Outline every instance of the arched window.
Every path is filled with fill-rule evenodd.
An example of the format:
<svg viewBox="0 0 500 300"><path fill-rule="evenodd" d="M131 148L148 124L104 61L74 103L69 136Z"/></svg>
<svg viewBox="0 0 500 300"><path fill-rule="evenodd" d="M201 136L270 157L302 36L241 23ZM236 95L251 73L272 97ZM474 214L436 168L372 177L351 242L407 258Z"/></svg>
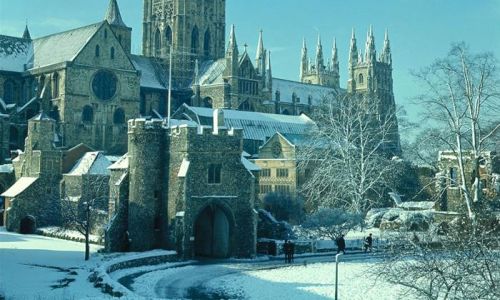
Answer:
<svg viewBox="0 0 500 300"><path fill-rule="evenodd" d="M115 48L113 47L111 47L110 51L110 55L111 59L114 59L115 57Z"/></svg>
<svg viewBox="0 0 500 300"><path fill-rule="evenodd" d="M4 91L3 95L3 99L6 104L10 104L14 103L14 82L10 81L12 80L8 80L4 82L4 86L3 87Z"/></svg>
<svg viewBox="0 0 500 300"><path fill-rule="evenodd" d="M191 52L193 53L197 53L199 48L199 34L198 27L195 25L192 31L191 38Z"/></svg>
<svg viewBox="0 0 500 300"><path fill-rule="evenodd" d="M155 38L154 49L156 57L161 55L161 34L159 29L157 29L155 34Z"/></svg>
<svg viewBox="0 0 500 300"><path fill-rule="evenodd" d="M106 39L108 36L108 32L106 28L104 31L104 38Z"/></svg>
<svg viewBox="0 0 500 300"><path fill-rule="evenodd" d="M204 36L204 55L205 57L209 57L210 55L211 41L211 37L209 29L207 29Z"/></svg>
<svg viewBox="0 0 500 300"><path fill-rule="evenodd" d="M91 106L87 105L83 107L82 116L82 122L87 123L92 123L93 121L93 110Z"/></svg>
<svg viewBox="0 0 500 300"><path fill-rule="evenodd" d="M240 105L238 109L238 110L243 111L251 111L253 110L248 100L247 100L240 104Z"/></svg>
<svg viewBox="0 0 500 300"><path fill-rule="evenodd" d="M275 93L275 100L279 102L280 100L280 92L278 89Z"/></svg>
<svg viewBox="0 0 500 300"><path fill-rule="evenodd" d="M288 109L284 109L282 112L283 115L290 115L290 111L289 113Z"/></svg>
<svg viewBox="0 0 500 300"><path fill-rule="evenodd" d="M359 84L363 84L364 80L363 74L359 74L358 78L358 82Z"/></svg>
<svg viewBox="0 0 500 300"><path fill-rule="evenodd" d="M100 46L98 45L96 45L95 50L95 57L99 57L100 55Z"/></svg>
<svg viewBox="0 0 500 300"><path fill-rule="evenodd" d="M169 46L171 45L172 41L172 31L170 27L171 26L167 26L165 31L166 45Z"/></svg>
<svg viewBox="0 0 500 300"><path fill-rule="evenodd" d="M114 113L113 120L114 124L120 125L118 124L124 124L125 122L125 114L123 109L121 108L117 108Z"/></svg>
<svg viewBox="0 0 500 300"><path fill-rule="evenodd" d="M52 84L53 98L55 98L59 97L59 77L58 73L54 73L52 76Z"/></svg>

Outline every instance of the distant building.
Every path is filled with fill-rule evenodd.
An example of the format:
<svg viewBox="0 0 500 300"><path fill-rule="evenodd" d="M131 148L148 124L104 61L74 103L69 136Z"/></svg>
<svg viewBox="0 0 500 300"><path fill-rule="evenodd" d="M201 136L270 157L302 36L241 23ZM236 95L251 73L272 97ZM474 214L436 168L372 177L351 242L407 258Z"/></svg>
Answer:
<svg viewBox="0 0 500 300"><path fill-rule="evenodd" d="M458 157L455 151L439 151L438 166L439 171L436 175L438 188L437 186L436 192L440 194L440 206L442 210L446 210L460 212L466 212L466 207L463 198L463 192L459 185L462 183L462 177L459 166ZM479 188L483 197L492 199L496 196L500 195L499 186L500 188L500 160L496 152L490 151L485 151L481 153L478 167L480 180ZM465 183L473 190L473 178L475 178L475 162L470 151L463 152L463 161L465 173Z"/></svg>

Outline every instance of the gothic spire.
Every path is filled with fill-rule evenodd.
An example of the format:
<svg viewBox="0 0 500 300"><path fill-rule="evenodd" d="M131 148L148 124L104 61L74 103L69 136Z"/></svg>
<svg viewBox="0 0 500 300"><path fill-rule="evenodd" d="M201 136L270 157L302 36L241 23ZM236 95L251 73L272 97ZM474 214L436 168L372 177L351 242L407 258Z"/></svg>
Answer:
<svg viewBox="0 0 500 300"><path fill-rule="evenodd" d="M234 53L234 52L238 53L238 49L235 32L235 28L234 23L231 27L229 42L228 48L228 52L230 52L230 51Z"/></svg>
<svg viewBox="0 0 500 300"><path fill-rule="evenodd" d="M376 57L375 40L374 38L372 25L370 25L367 37L366 45L365 50L365 61L368 62L374 62L376 61Z"/></svg>
<svg viewBox="0 0 500 300"><path fill-rule="evenodd" d="M123 22L117 1L118 0L110 0L107 11L105 16L105 20L111 25L113 25L127 27L125 23Z"/></svg>
<svg viewBox="0 0 500 300"><path fill-rule="evenodd" d="M22 38L24 39L31 40L31 36L28 28L28 25L26 24L24 32Z"/></svg>
<svg viewBox="0 0 500 300"><path fill-rule="evenodd" d="M256 64L257 72L262 75L264 75L266 70L265 71L266 65L265 67L266 61L266 52L264 48L263 37L263 32L264 31L260 30L258 43L256 57Z"/></svg>
<svg viewBox="0 0 500 300"><path fill-rule="evenodd" d="M268 51L267 54L266 58L265 83L265 87L269 90L271 90L272 84L272 76L271 57L271 51Z"/></svg>
<svg viewBox="0 0 500 300"><path fill-rule="evenodd" d="M303 39L303 43L301 57L301 67L300 71L301 81L303 77L307 72L309 67L308 54L307 50L306 41L304 37Z"/></svg>
<svg viewBox="0 0 500 300"><path fill-rule="evenodd" d="M388 34L388 30L386 29L385 33L384 44L383 50L381 56L381 61L388 64L392 64L392 56L391 51L389 38Z"/></svg>
<svg viewBox="0 0 500 300"><path fill-rule="evenodd" d="M352 31L352 35L350 45L350 46L349 65L352 66L356 65L358 62L358 51L356 43L355 30L353 27Z"/></svg>
<svg viewBox="0 0 500 300"><path fill-rule="evenodd" d="M322 46L321 39L320 35L318 33L318 39L316 55L316 68L317 72L320 72L324 67L324 63L323 50Z"/></svg>
<svg viewBox="0 0 500 300"><path fill-rule="evenodd" d="M334 38L334 40L332 50L332 68L336 66L337 65L338 67L338 53L336 41L336 38Z"/></svg>

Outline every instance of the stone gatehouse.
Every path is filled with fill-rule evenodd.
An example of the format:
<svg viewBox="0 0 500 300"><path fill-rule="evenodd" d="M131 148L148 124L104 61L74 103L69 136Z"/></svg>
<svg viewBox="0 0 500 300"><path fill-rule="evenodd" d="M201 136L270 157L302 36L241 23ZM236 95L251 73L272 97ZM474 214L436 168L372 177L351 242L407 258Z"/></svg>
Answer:
<svg viewBox="0 0 500 300"><path fill-rule="evenodd" d="M134 251L143 251L155 248L175 249L185 258L196 256L215 257L250 257L255 255L256 235L256 215L254 207L256 180L253 165L242 156L242 129L230 129L223 126L224 120L222 111L215 110L214 126L201 126L189 121L173 121L169 129L163 120L136 119L129 121L129 151L126 157L111 166L111 203L110 211L114 211L106 236L106 246L109 251L129 250Z"/></svg>

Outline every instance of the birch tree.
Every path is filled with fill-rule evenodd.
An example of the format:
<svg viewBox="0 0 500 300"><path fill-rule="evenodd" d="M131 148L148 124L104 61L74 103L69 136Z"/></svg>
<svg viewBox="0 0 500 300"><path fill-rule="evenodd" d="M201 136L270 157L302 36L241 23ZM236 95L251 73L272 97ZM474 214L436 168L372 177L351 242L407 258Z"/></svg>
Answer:
<svg viewBox="0 0 500 300"><path fill-rule="evenodd" d="M391 169L391 162L387 159L385 149L394 135L397 127L395 112L387 111L382 115L378 114L377 100L366 96L359 96L345 95L340 97L324 99L323 103L317 108L314 118L318 126L311 133L307 145L299 150L299 168L310 171L302 188L302 192L306 197L309 210L314 210L320 207L342 208L357 213L363 213L373 207L378 206L383 198L385 176Z"/></svg>
<svg viewBox="0 0 500 300"><path fill-rule="evenodd" d="M479 167L481 154L490 139L500 128L500 108L499 89L500 85L497 72L496 61L491 53L472 54L465 44L455 44L446 58L437 60L429 67L416 74L417 79L421 82L424 93L418 97L418 103L426 109L426 117L438 123L449 134L439 138L443 145L454 151L457 157L459 174L460 173L458 186L461 190L469 218L474 220L474 212L473 203L481 201L481 192L479 188ZM465 160L469 154L472 158L475 171L471 183L466 183Z"/></svg>

